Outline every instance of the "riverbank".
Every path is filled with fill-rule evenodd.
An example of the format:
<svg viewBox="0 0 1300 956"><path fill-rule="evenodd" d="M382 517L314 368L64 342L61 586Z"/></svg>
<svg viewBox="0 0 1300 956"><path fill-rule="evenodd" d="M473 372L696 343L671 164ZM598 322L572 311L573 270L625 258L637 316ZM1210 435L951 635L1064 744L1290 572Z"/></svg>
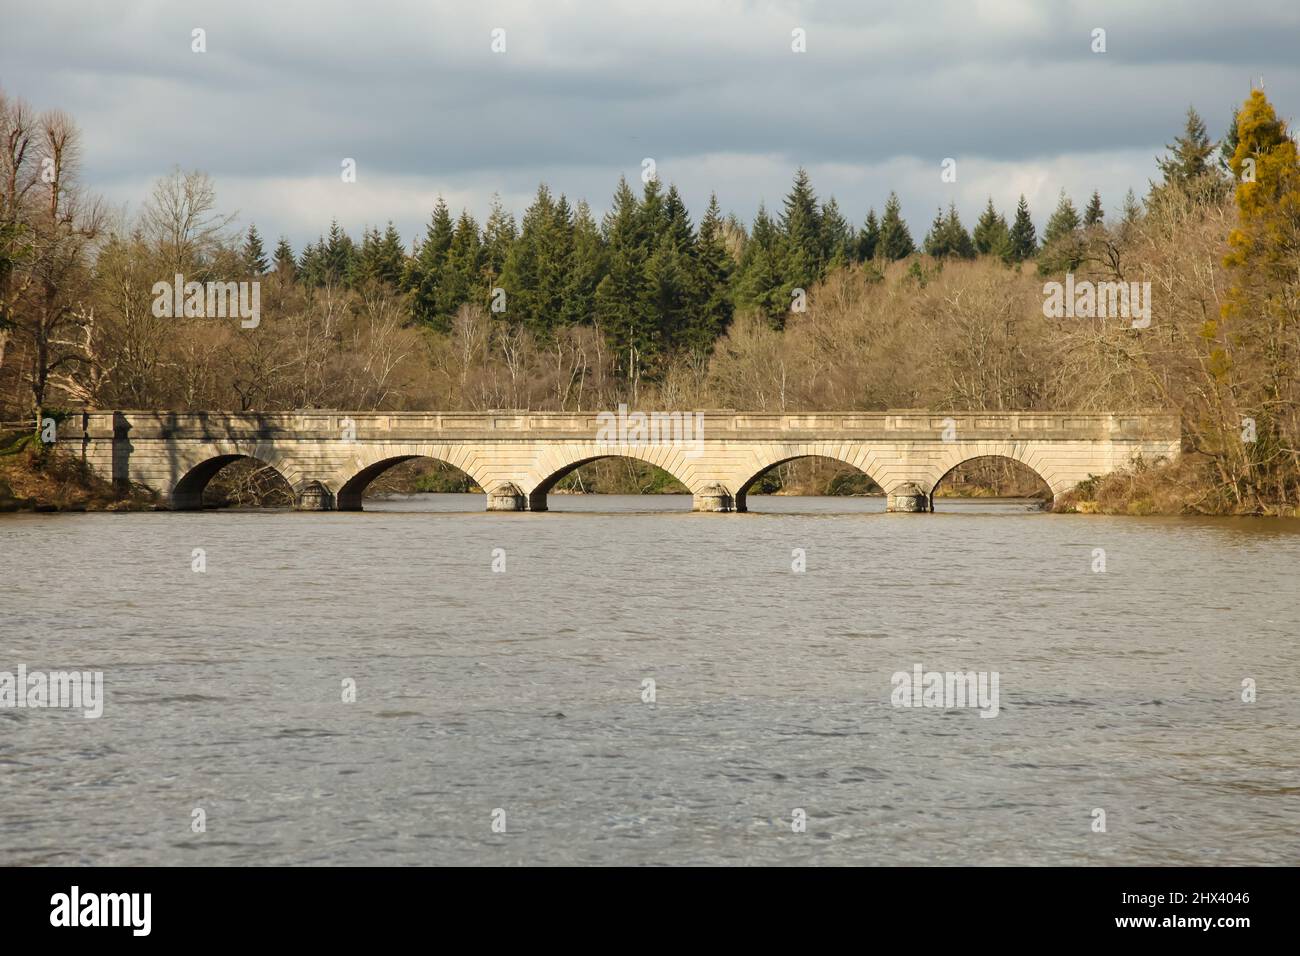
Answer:
<svg viewBox="0 0 1300 956"><path fill-rule="evenodd" d="M93 474L84 464L68 455L52 450L44 450L30 442L17 445L12 444L0 452L0 512L30 511L45 512L68 511L139 511L152 509L156 504L152 496L137 491L123 496L109 482Z"/></svg>

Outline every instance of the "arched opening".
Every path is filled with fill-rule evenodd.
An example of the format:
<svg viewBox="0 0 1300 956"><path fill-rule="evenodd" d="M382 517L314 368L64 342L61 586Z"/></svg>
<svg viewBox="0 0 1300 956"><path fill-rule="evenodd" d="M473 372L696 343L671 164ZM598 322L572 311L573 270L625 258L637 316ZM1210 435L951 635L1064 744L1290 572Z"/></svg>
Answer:
<svg viewBox="0 0 1300 956"><path fill-rule="evenodd" d="M294 491L288 482L274 467L259 459L239 454L229 454L208 459L193 468L176 483L171 496L173 510L197 510L203 508L243 507L292 508L295 501Z"/></svg>
<svg viewBox="0 0 1300 956"><path fill-rule="evenodd" d="M835 458L817 455L794 456L771 464L744 484L737 493L737 510L757 512L784 513L812 511L822 513L859 512L883 512L885 508L884 491L871 477L857 467Z"/></svg>
<svg viewBox="0 0 1300 956"><path fill-rule="evenodd" d="M1038 472L1020 461L1002 455L988 455L968 459L953 467L935 484L931 499L934 512L1005 512L1041 511L1050 507L1053 497L1050 486Z"/></svg>
<svg viewBox="0 0 1300 956"><path fill-rule="evenodd" d="M360 471L345 483L336 496L338 510L417 511L459 512L484 510L483 490L467 473L444 461L424 456L397 456L373 463Z"/></svg>
<svg viewBox="0 0 1300 956"><path fill-rule="evenodd" d="M582 511L625 510L690 511L692 503L691 491L678 479L662 468L640 459L628 456L608 455L587 458L568 465L551 475L529 494L528 510Z"/></svg>

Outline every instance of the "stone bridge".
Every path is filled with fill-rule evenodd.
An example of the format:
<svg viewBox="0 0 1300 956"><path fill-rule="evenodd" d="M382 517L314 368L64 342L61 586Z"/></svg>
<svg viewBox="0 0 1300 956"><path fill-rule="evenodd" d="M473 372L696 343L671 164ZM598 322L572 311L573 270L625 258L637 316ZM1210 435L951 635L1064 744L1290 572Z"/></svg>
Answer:
<svg viewBox="0 0 1300 956"><path fill-rule="evenodd" d="M1020 462L1036 472L1056 496L1090 476L1116 471L1140 456L1148 462L1179 455L1180 423L1175 413L885 411L792 413L717 411L676 415L693 431L667 434L667 424L646 436L645 419L632 414L632 429L610 429L611 413L504 411L474 412L349 412L314 410L298 413L110 411L80 412L59 426L58 445L79 455L98 473L120 485L143 484L174 509L199 509L205 484L225 465L240 458L254 458L276 470L290 484L300 510L360 510L367 485L388 468L415 458L433 459L459 468L484 490L488 510L547 510L547 493L562 477L592 460L614 456L633 457L664 469L691 491L698 511L744 511L748 488L772 466L806 456L823 456L849 464L873 479L887 494L889 511L929 511L935 486L955 467L977 457L1000 456Z"/></svg>

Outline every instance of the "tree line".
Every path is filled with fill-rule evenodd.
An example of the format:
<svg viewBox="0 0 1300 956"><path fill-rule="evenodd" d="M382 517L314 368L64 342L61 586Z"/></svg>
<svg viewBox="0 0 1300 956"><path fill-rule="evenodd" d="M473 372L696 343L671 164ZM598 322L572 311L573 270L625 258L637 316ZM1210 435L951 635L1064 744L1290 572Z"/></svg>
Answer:
<svg viewBox="0 0 1300 956"><path fill-rule="evenodd" d="M1008 216L989 202L969 232L952 205L939 211L920 244L914 242L894 193L855 229L832 198L822 202L802 169L775 215L761 207L747 227L712 201L696 224L673 186L620 183L602 219L543 186L518 222L497 203L483 224L438 202L424 235L408 250L393 226L367 228L356 242L338 223L298 254L284 239L268 250L255 226L235 233L206 174L176 170L159 180L134 217L109 210L79 180L77 130L70 118L0 97L0 421L32 420L43 410L127 407L194 409L612 408L624 400L643 408L863 409L897 407L1020 409L1173 407L1181 413L1192 475L1178 479L1184 506L1205 511L1295 507L1300 466L1296 363L1300 358L1300 173L1290 132L1261 92L1254 90L1218 143L1192 109L1141 199L1131 192L1112 220L1096 192L1080 209L1063 193L1039 238L1024 198ZM1067 271L1100 281L1144 279L1153 285L1154 321L1145 331L1103 321L1049 322L1043 318L1043 279ZM259 278L263 317L255 331L231 322L154 316L152 285L179 272L196 281Z"/></svg>

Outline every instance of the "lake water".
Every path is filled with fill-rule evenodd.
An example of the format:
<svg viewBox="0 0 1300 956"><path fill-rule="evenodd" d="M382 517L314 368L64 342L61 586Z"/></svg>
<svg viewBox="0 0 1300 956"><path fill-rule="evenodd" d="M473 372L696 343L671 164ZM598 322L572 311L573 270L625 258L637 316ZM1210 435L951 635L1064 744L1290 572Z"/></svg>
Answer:
<svg viewBox="0 0 1300 956"><path fill-rule="evenodd" d="M552 496L549 514L481 513L482 496L442 495L368 502L366 513L246 512L0 515L0 671L102 670L106 699L100 720L62 709L0 709L0 864L1141 864L1294 864L1300 861L1300 627L1297 623L1300 521L1056 516L1006 502L946 502L935 515L884 515L881 499L751 498L750 515L688 514L688 497ZM973 707L893 707L893 673L923 670L997 673L1000 707L992 720ZM806 833L791 829L797 807L806 813ZM343 702L345 681L355 682L356 702ZM1248 678L1258 699L1241 700ZM191 570L201 548L207 571ZM207 830L191 830L199 808Z"/></svg>

